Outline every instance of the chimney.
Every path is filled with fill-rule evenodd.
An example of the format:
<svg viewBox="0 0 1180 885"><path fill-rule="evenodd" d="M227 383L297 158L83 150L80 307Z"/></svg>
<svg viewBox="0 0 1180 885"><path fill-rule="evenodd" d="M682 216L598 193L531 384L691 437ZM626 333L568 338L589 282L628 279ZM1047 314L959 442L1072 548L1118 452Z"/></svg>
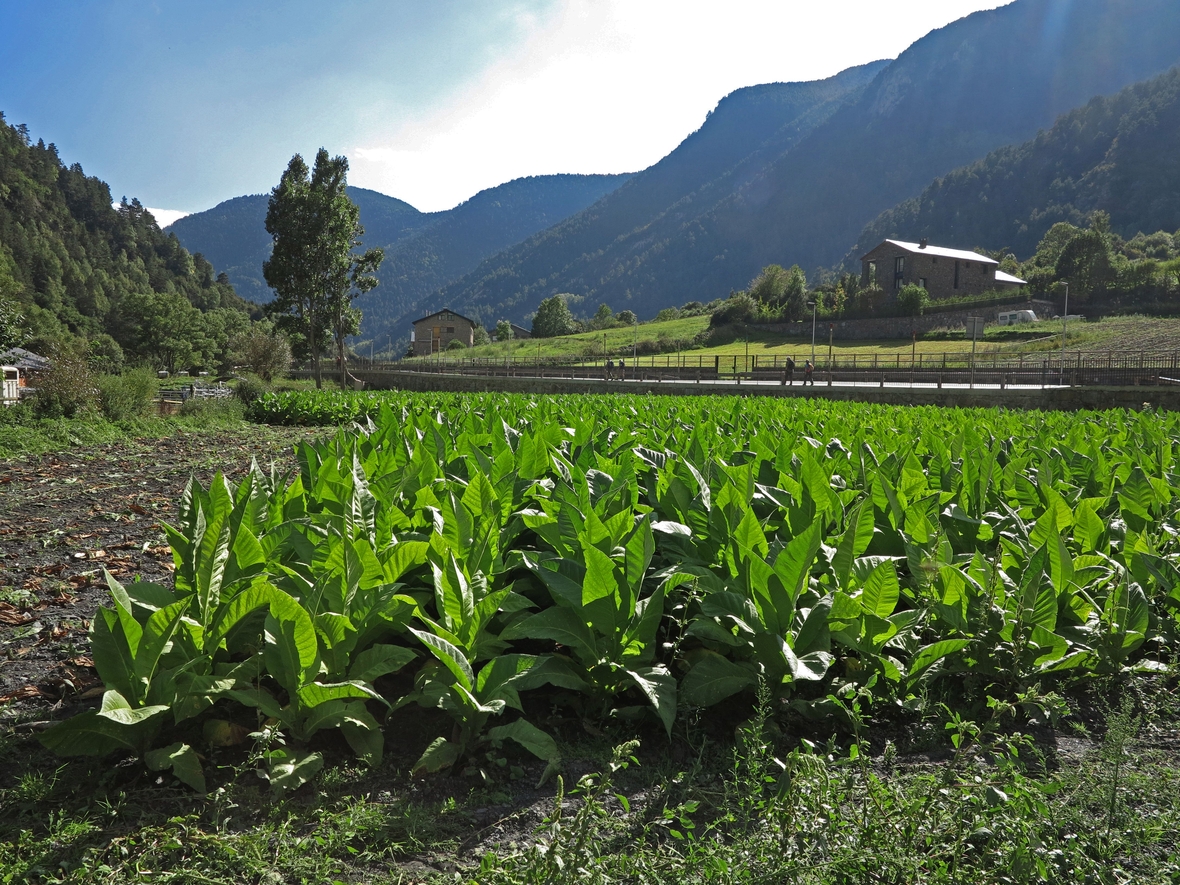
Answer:
<svg viewBox="0 0 1180 885"><path fill-rule="evenodd" d="M928 245L928 238L921 238L919 244L919 249L926 249Z"/></svg>

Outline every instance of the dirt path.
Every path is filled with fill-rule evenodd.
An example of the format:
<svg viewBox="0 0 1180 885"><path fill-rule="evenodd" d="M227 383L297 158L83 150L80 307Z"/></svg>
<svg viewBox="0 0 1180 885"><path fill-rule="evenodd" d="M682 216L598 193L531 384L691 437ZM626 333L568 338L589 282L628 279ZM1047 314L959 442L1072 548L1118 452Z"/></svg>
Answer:
<svg viewBox="0 0 1180 885"><path fill-rule="evenodd" d="M240 429L205 432L181 431L166 439L131 439L85 451L77 450L0 462L0 709L3 716L21 715L98 689L99 683L88 655L87 629L97 607L108 599L103 568L123 583L139 579L169 584L172 558L160 523L176 519L178 498L191 475L206 485L220 469L232 482L242 478L254 457L266 469L272 462L293 470L292 444L323 431L243 425Z"/></svg>

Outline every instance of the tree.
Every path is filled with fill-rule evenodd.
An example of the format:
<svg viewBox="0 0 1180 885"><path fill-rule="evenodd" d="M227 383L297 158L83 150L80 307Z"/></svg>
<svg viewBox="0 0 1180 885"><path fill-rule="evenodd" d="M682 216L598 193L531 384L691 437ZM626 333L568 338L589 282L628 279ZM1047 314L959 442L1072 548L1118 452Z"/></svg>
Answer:
<svg viewBox="0 0 1180 885"><path fill-rule="evenodd" d="M236 364L249 366L251 370L263 380L269 383L276 377L283 377L290 368L291 358L291 350L286 338L265 321L251 326L247 332L240 334L233 339L231 350L233 360Z"/></svg>
<svg viewBox="0 0 1180 885"><path fill-rule="evenodd" d="M601 303L597 309L589 324L589 328L593 330L600 330L610 328L615 325L615 320L613 312L609 305L605 303Z"/></svg>
<svg viewBox="0 0 1180 885"><path fill-rule="evenodd" d="M637 316L632 310L623 310L618 313L615 318L618 324L622 326L631 326L637 324Z"/></svg>
<svg viewBox="0 0 1180 885"><path fill-rule="evenodd" d="M371 249L359 255L353 251L359 248L364 231L359 222L359 210L346 193L348 162L344 156L332 157L321 147L311 173L300 155L295 154L270 196L265 225L273 240L272 256L263 264L264 277L276 294L274 308L282 314L282 325L298 333L312 362L317 387L321 387L320 357L330 338L335 341L342 386L346 385L345 339L359 327L360 312L351 305L354 299L378 284L374 274L384 257L381 249Z"/></svg>
<svg viewBox="0 0 1180 885"><path fill-rule="evenodd" d="M23 344L27 339L27 332L25 328L25 320L19 303L13 299L7 298L0 292L0 351L5 351L13 347Z"/></svg>
<svg viewBox="0 0 1180 885"><path fill-rule="evenodd" d="M927 290L923 287L916 284L908 284L899 291L897 298L898 303L907 316L917 316L922 314L930 299Z"/></svg>
<svg viewBox="0 0 1180 885"><path fill-rule="evenodd" d="M490 338L485 327L481 324L476 324L473 329L473 346L482 346L490 343Z"/></svg>
<svg viewBox="0 0 1180 885"><path fill-rule="evenodd" d="M534 337L545 338L571 334L577 329L576 323L569 309L565 299L559 294L543 300L539 306L532 325L532 333Z"/></svg>
<svg viewBox="0 0 1180 885"><path fill-rule="evenodd" d="M497 324L495 333L497 341L505 341L512 340L515 336L514 332L510 323L505 320L500 320Z"/></svg>
<svg viewBox="0 0 1180 885"><path fill-rule="evenodd" d="M755 279L750 282L749 294L761 304L778 309L786 320L797 320L803 316L806 300L806 277L799 265L794 265L788 270L775 263L765 267Z"/></svg>

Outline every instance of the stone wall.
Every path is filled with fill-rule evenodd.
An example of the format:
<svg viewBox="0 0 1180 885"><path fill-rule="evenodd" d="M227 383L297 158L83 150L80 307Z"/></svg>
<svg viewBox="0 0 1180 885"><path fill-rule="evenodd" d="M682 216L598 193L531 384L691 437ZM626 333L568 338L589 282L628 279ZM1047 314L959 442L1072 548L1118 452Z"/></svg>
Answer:
<svg viewBox="0 0 1180 885"><path fill-rule="evenodd" d="M1040 300L1029 301L1022 299L979 307L912 317L886 317L836 320L816 319L815 333L817 342L828 339L828 323L834 324L833 337L837 340L909 339L914 331L920 334L941 329L955 330L965 328L967 316L984 316L986 326L997 326L999 313L1014 310L1033 309L1040 318L1053 316L1060 309L1052 302ZM757 331L787 335L791 337L810 338L813 324L809 318L796 323L758 324Z"/></svg>

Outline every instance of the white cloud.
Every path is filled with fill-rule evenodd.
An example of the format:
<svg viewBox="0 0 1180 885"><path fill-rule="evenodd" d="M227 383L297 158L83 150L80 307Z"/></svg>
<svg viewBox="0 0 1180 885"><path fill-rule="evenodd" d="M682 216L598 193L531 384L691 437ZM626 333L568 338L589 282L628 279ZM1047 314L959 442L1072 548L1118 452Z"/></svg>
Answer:
<svg viewBox="0 0 1180 885"><path fill-rule="evenodd" d="M564 172L633 172L657 161L699 125L721 97L737 88L766 82L819 79L860 63L895 56L924 34L975 10L997 5L985 0L831 0L822 4L792 0L677 0L564 0L557 12L544 17L521 17L522 38L510 55L494 61L460 93L432 111L363 136L349 150L352 183L394 195L424 210L447 209L480 190L520 176Z"/></svg>
<svg viewBox="0 0 1180 885"><path fill-rule="evenodd" d="M163 228L184 217L192 213L180 210L145 207L155 218L160 227Z"/></svg>

